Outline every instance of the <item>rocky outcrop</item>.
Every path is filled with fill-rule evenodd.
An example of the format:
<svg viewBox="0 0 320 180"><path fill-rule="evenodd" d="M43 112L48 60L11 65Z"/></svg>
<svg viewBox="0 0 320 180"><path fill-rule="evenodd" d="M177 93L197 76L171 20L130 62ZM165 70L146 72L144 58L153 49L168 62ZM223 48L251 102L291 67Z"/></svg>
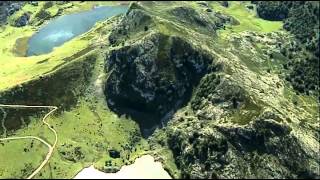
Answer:
<svg viewBox="0 0 320 180"><path fill-rule="evenodd" d="M46 9L42 9L35 14L35 18L39 19L39 21L42 21L50 19L51 17L50 13L45 10Z"/></svg>
<svg viewBox="0 0 320 180"><path fill-rule="evenodd" d="M168 145L173 151L177 164L181 170L183 178L216 178L220 179L231 178L319 178L319 174L317 167L320 163L312 150L306 150L298 139L291 133L291 129L288 125L278 122L270 116L262 116L246 126L221 125L211 126L205 125L205 123L194 118L178 118L180 123L174 122L175 126L169 126L168 132Z"/></svg>
<svg viewBox="0 0 320 180"><path fill-rule="evenodd" d="M15 13L15 12L20 10L23 4L24 3L18 2L14 3L11 3L7 6L6 11L7 16L10 16Z"/></svg>
<svg viewBox="0 0 320 180"><path fill-rule="evenodd" d="M40 20L46 20L50 18L50 13L43 9L40 10L40 11L35 14L35 17L39 19Z"/></svg>
<svg viewBox="0 0 320 180"><path fill-rule="evenodd" d="M199 119L204 120L217 120L231 113L231 111L239 109L244 106L245 107L252 105L251 98L250 100L249 96L242 87L239 86L234 82L228 79L221 74L211 73L203 77L194 93L194 95L190 102L191 108ZM259 108L255 108L258 110Z"/></svg>
<svg viewBox="0 0 320 180"><path fill-rule="evenodd" d="M6 12L6 11L5 7L6 3L1 1L0 4L0 24L4 23L5 22L7 17Z"/></svg>
<svg viewBox="0 0 320 180"><path fill-rule="evenodd" d="M16 12L20 10L24 3L25 2L15 2L5 1L1 1L0 6L0 23L4 23L6 22L8 17L12 15Z"/></svg>
<svg viewBox="0 0 320 180"><path fill-rule="evenodd" d="M204 6L205 7L209 7L207 2L205 1L201 1L197 2L198 4Z"/></svg>
<svg viewBox="0 0 320 180"><path fill-rule="evenodd" d="M38 2L36 1L31 1L28 3L34 6L38 6Z"/></svg>
<svg viewBox="0 0 320 180"><path fill-rule="evenodd" d="M72 144L68 144L64 143L61 147L59 147L58 151L61 158L66 160L71 161L75 163L80 161L84 159L85 158L85 154L82 151L81 147Z"/></svg>
<svg viewBox="0 0 320 180"><path fill-rule="evenodd" d="M166 36L162 34L152 33L134 44L111 51L107 60L107 70L111 73L106 85L105 93L108 99L108 105L116 111L122 109L131 110L149 115L155 121L159 121L167 113L183 104L191 95L192 88L200 79L205 74L216 69L212 64L214 58L206 52L194 47L184 39L177 37ZM149 123L145 121L144 125Z"/></svg>
<svg viewBox="0 0 320 180"><path fill-rule="evenodd" d="M56 4L61 5L63 5L70 2L71 1L57 1Z"/></svg>
<svg viewBox="0 0 320 180"><path fill-rule="evenodd" d="M48 1L44 3L43 8L46 9L51 7L55 4L51 1Z"/></svg>
<svg viewBox="0 0 320 180"><path fill-rule="evenodd" d="M228 8L229 6L229 5L228 1L221 1L220 4L225 7Z"/></svg>
<svg viewBox="0 0 320 180"><path fill-rule="evenodd" d="M152 17L140 8L134 6L140 6L134 3L133 4L128 10L126 14L121 20L118 25L113 28L111 33L109 37L109 40L110 44L116 45L120 43L122 41L129 37L130 33L133 33L141 31L146 31L146 28L148 28L152 22Z"/></svg>
<svg viewBox="0 0 320 180"><path fill-rule="evenodd" d="M14 23L15 28L16 27L20 27L25 26L28 24L30 17L31 16L27 13L23 13L20 17L18 17Z"/></svg>
<svg viewBox="0 0 320 180"><path fill-rule="evenodd" d="M203 28L207 29L211 31L214 31L220 28L226 23L231 21L231 17L227 16L228 15L223 15L219 13L214 13L213 10L209 9L209 10L210 11L206 10L207 13L200 12L190 7L183 6L179 7L176 7L172 9L168 10L168 14L175 16L177 20L183 23L185 23L192 26L199 26ZM206 7L202 3L201 6Z"/></svg>
<svg viewBox="0 0 320 180"><path fill-rule="evenodd" d="M206 2L199 2L192 7L185 4L177 5L160 10L164 5L152 9L150 4L140 7L131 8L108 38L112 47L108 53L106 70L109 74L105 88L105 94L110 108L119 114L129 115L139 122L140 126L145 127L161 122L166 118L170 120L163 129L156 130L149 141L159 157L176 176L180 177L179 169L183 178L319 178L318 139L319 133L312 119L319 117L311 109L295 106L290 96L291 91L277 74L267 70L271 66L266 66L265 62L273 63L276 59L282 62L283 57L279 55L278 49L283 39L289 40L280 34L278 39L277 33L259 33L255 35L248 33L227 33L226 41L216 36L210 37L214 32L228 22L233 25L240 23L224 14L208 10ZM169 151L173 152L173 161L170 156ZM296 113L295 117L289 116ZM183 35L179 36L182 31Z"/></svg>

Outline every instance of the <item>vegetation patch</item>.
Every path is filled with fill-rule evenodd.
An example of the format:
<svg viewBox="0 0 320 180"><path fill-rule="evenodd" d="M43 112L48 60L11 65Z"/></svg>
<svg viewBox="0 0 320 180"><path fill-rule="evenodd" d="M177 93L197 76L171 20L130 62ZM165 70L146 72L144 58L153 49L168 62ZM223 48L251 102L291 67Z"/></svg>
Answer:
<svg viewBox="0 0 320 180"><path fill-rule="evenodd" d="M218 3L213 2L210 4L213 9L229 15L236 19L239 23L239 25L235 25L233 26L231 25L226 27L226 30L221 31L221 36L226 37L229 33L238 32L248 31L263 32L268 32L277 31L281 29L283 24L281 21L269 21L258 18L255 12L256 11L251 11L247 9L246 5L251 4L248 2L229 2L229 6L225 7Z"/></svg>

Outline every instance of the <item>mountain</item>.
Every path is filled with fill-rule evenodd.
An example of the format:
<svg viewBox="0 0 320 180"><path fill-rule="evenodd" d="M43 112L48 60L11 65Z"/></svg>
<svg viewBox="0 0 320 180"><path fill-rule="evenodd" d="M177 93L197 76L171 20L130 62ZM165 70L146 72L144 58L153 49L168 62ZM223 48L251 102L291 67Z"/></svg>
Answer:
<svg viewBox="0 0 320 180"><path fill-rule="evenodd" d="M57 147L49 163L35 178L69 178L92 163L101 171L116 172L124 165L133 163L134 159L145 154L150 154L160 161L173 178L209 179L222 178L319 178L319 127L319 2L268 1L236 2L221 1L151 2L130 2L127 12L97 23L92 29L44 55L25 57L17 56L12 49L17 49L18 38L28 37L52 18L97 5L93 2L68 2L60 4L54 3L48 8L57 12L40 21L39 12L45 11L45 1L36 6L28 4L8 18L8 22L16 22L17 14L25 15L28 8L36 8L36 14L30 11L28 25L16 27L15 23L4 24L0 36L6 43L7 47L0 47L5 54L1 55L6 61L0 60L0 64L7 68L0 71L2 75L0 89L0 104L56 105L59 109L49 121L58 134ZM3 108L1 134L0 138L33 134L42 137L52 144L53 136L39 125L39 118L45 116L46 110L7 109ZM17 165L10 172L0 165L0 177L25 177L42 159L32 154L37 161ZM25 147L31 152L38 150L30 147L30 142L13 145L11 141L0 146L0 155L4 157L8 148L14 149L12 155ZM12 37L19 32L23 33L18 37Z"/></svg>

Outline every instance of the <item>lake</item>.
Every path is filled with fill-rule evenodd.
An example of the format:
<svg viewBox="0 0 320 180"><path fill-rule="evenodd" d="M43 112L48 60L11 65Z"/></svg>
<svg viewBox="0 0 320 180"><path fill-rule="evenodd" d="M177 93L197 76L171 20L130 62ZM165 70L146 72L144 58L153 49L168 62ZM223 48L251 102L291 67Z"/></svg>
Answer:
<svg viewBox="0 0 320 180"><path fill-rule="evenodd" d="M51 21L43 27L35 34L31 37L28 43L27 56L37 55L44 54L48 53L52 51L54 47L57 47L79 35L80 35L88 31L94 26L96 22L104 20L112 16L113 16L127 12L128 6L122 5L120 6L103 6L97 7L89 11L85 11L61 16Z"/></svg>
<svg viewBox="0 0 320 180"><path fill-rule="evenodd" d="M167 171L165 171L160 162L156 162L152 156L150 155L143 155L143 156L135 160L134 164L129 165L121 167L120 171L119 171L115 173L105 173L98 170L91 166L80 171L74 178L75 179L172 179L170 175L169 175Z"/></svg>

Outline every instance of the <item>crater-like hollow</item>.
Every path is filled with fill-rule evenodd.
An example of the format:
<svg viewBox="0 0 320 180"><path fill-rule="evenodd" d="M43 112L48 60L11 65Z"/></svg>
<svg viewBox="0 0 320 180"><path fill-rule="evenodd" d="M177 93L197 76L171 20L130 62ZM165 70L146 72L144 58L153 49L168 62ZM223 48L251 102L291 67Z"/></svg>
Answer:
<svg viewBox="0 0 320 180"><path fill-rule="evenodd" d="M150 129L156 125L164 124L173 112L190 100L193 88L205 74L213 71L217 71L219 66L213 63L215 58L207 52L194 46L193 44L182 38L174 36L168 36L158 33L151 33L141 40L129 46L124 46L118 49L113 50L107 55L106 71L110 74L107 80L105 88L105 94L107 99L108 105L112 110L121 115L127 115L139 123L141 130Z"/></svg>

